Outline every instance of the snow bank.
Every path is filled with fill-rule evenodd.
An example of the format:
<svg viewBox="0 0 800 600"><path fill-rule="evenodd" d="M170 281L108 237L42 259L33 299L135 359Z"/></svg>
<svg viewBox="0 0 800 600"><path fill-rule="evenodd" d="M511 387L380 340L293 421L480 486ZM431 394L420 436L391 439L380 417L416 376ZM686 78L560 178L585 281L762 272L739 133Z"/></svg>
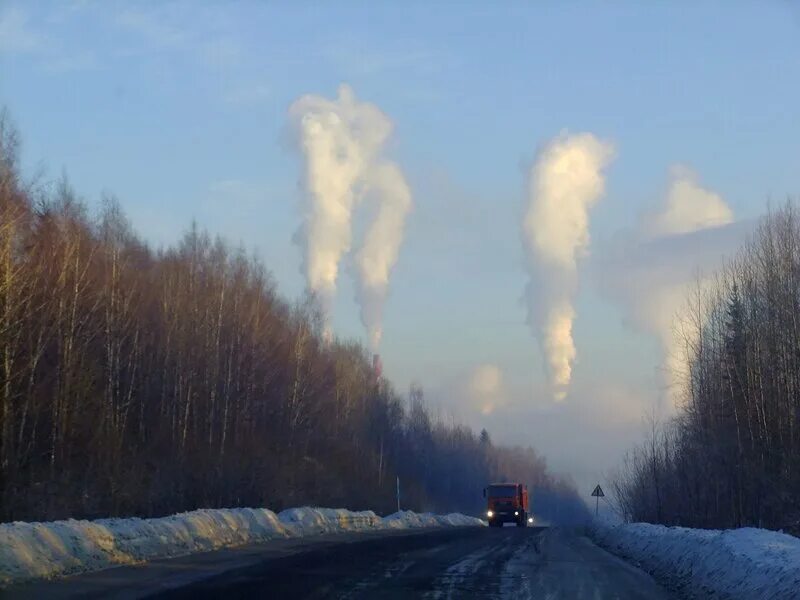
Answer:
<svg viewBox="0 0 800 600"><path fill-rule="evenodd" d="M424 527L436 527L441 525L434 515L430 513L416 513L409 511L400 511L387 516L383 519L386 526L393 529L413 528Z"/></svg>
<svg viewBox="0 0 800 600"><path fill-rule="evenodd" d="M430 513L416 513L409 511L400 511L383 518L383 526L393 529L428 527L478 526L483 526L487 525L484 521L458 513L451 513L447 515L437 515Z"/></svg>
<svg viewBox="0 0 800 600"><path fill-rule="evenodd" d="M800 539L781 533L762 529L746 528L731 530L704 530L637 523L614 526L599 525L592 533L596 541L610 551L633 560L657 578L668 583L691 597L713 597L748 600L755 599L800 598Z"/></svg>
<svg viewBox="0 0 800 600"><path fill-rule="evenodd" d="M306 507L283 510L278 516L282 524L291 532L293 537L334 532L373 529L381 526L382 522L381 518L371 511L354 512L342 509L313 508Z"/></svg>
<svg viewBox="0 0 800 600"><path fill-rule="evenodd" d="M154 519L125 518L121 519L73 520L38 523L17 522L0 525L0 584L14 583L37 578L47 578L205 551L280 538L297 537L332 532L482 525L481 520L454 513L443 516L405 511L382 518L371 511L354 512L349 510L304 507L285 510L278 514L266 509L205 509Z"/></svg>

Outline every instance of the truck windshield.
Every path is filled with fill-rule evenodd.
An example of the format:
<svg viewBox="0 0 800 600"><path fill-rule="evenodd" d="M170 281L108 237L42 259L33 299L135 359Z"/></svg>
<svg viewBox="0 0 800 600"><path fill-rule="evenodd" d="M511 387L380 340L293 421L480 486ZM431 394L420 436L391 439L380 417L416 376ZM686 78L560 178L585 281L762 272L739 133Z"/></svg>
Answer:
<svg viewBox="0 0 800 600"><path fill-rule="evenodd" d="M514 497L517 491L517 487L510 485L493 485L489 486L488 495L491 497Z"/></svg>

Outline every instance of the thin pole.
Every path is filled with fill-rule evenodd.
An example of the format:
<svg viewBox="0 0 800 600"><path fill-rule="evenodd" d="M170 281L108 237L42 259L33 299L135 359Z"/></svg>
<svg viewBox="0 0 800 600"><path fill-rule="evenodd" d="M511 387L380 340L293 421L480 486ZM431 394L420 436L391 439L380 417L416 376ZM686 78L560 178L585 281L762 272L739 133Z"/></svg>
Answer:
<svg viewBox="0 0 800 600"><path fill-rule="evenodd" d="M596 498L596 517L598 516L599 502L599 495L597 495Z"/></svg>
<svg viewBox="0 0 800 600"><path fill-rule="evenodd" d="M400 512L400 483L399 476L397 476L396 481L396 489L397 507L397 511Z"/></svg>

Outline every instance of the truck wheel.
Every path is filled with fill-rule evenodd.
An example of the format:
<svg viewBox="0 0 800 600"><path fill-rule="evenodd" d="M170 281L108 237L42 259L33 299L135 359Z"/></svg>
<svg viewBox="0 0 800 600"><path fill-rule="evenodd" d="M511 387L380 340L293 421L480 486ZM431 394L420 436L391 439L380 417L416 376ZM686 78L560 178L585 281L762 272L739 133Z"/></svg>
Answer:
<svg viewBox="0 0 800 600"><path fill-rule="evenodd" d="M527 526L527 516L525 512L523 511L520 516L520 518L518 522L517 521L517 526L523 528Z"/></svg>

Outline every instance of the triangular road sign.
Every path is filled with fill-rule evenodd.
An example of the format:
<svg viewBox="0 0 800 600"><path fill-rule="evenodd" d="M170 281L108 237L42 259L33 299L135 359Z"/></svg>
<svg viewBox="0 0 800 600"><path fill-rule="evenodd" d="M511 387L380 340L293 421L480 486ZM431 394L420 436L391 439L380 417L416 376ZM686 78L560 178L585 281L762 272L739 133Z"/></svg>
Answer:
<svg viewBox="0 0 800 600"><path fill-rule="evenodd" d="M594 490L591 495L593 497L604 497L605 494L599 484L598 484Z"/></svg>

